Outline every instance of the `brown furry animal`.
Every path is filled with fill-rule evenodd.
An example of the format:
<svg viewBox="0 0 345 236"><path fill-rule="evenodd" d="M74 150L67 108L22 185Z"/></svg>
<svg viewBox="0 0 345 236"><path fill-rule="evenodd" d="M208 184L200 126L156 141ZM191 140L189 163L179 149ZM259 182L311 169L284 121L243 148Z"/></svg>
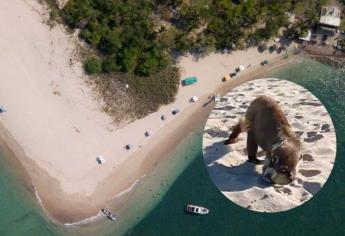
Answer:
<svg viewBox="0 0 345 236"><path fill-rule="evenodd" d="M278 103L271 98L266 96L260 96L253 101L248 108L245 116L245 120L241 119L239 123L234 127L229 139L224 143L227 144L235 143L239 134L244 131L247 131L247 143L248 161L256 164L260 163L256 156L259 145L266 153L265 163L263 169L263 177L273 183L282 184L286 184L292 182L295 178L298 161L300 160L300 142L291 130L290 125Z"/></svg>

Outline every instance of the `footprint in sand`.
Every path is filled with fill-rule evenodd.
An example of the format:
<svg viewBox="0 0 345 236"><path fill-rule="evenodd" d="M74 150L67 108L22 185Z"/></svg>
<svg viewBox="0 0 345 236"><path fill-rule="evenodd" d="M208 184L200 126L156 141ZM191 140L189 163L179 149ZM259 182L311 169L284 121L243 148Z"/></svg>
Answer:
<svg viewBox="0 0 345 236"><path fill-rule="evenodd" d="M302 125L304 124L298 123L294 122L296 123L292 123L291 126L296 129L301 130L306 130L306 126Z"/></svg>
<svg viewBox="0 0 345 236"><path fill-rule="evenodd" d="M318 102L301 102L300 105L315 106L315 107L318 106L322 106L322 104Z"/></svg>
<svg viewBox="0 0 345 236"><path fill-rule="evenodd" d="M309 138L305 138L304 141L308 143L316 142L317 141L323 138L324 136L322 134L318 134Z"/></svg>
<svg viewBox="0 0 345 236"><path fill-rule="evenodd" d="M229 135L229 133L225 131L217 129L208 129L210 130L205 130L204 133L206 133L212 137L214 138L215 137L227 138Z"/></svg>
<svg viewBox="0 0 345 236"><path fill-rule="evenodd" d="M318 192L321 188L321 184L317 182L305 182L304 181L303 186L307 191L313 195Z"/></svg>
<svg viewBox="0 0 345 236"><path fill-rule="evenodd" d="M299 172L300 173L304 176L307 177L312 177L317 175L321 173L321 171L319 170L315 170L311 169L311 170L300 169Z"/></svg>
<svg viewBox="0 0 345 236"><path fill-rule="evenodd" d="M223 117L226 118L234 119L238 117L237 116L231 115Z"/></svg>
<svg viewBox="0 0 345 236"><path fill-rule="evenodd" d="M310 154L304 154L302 157L303 161L314 161L314 159L312 155Z"/></svg>
<svg viewBox="0 0 345 236"><path fill-rule="evenodd" d="M330 132L330 125L328 124L323 124L321 128L321 132L325 132L323 133L327 132Z"/></svg>
<svg viewBox="0 0 345 236"><path fill-rule="evenodd" d="M307 137L310 138L318 134L317 133L316 131L309 131L311 132L307 132Z"/></svg>
<svg viewBox="0 0 345 236"><path fill-rule="evenodd" d="M224 111L223 110L229 111L234 109L236 107L230 105L226 106L217 108L214 108L214 110Z"/></svg>
<svg viewBox="0 0 345 236"><path fill-rule="evenodd" d="M288 188L284 187L281 189L280 188L281 192L282 192L286 194L291 195L292 194L292 190Z"/></svg>
<svg viewBox="0 0 345 236"><path fill-rule="evenodd" d="M282 193L286 194L291 195L292 193L291 189L284 187L278 187L273 189L278 193Z"/></svg>
<svg viewBox="0 0 345 236"><path fill-rule="evenodd" d="M305 133L302 131L295 131L295 135L299 138Z"/></svg>

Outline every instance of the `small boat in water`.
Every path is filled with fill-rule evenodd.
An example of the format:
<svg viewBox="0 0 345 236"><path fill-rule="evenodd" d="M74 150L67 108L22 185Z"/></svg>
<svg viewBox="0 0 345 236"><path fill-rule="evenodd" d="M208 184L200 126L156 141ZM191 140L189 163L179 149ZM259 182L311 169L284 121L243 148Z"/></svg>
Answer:
<svg viewBox="0 0 345 236"><path fill-rule="evenodd" d="M188 204L186 207L186 212L194 214L198 214L205 215L209 213L209 209L205 208L206 207L199 206Z"/></svg>
<svg viewBox="0 0 345 236"><path fill-rule="evenodd" d="M113 220L111 221L115 221L116 219L116 218L108 209L102 208L101 210L104 215L108 217L108 219Z"/></svg>

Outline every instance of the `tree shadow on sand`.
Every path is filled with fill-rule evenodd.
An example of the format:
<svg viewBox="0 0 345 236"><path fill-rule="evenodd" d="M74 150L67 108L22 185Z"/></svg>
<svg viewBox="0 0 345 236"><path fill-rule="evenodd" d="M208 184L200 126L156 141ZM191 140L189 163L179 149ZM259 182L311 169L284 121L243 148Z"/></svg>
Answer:
<svg viewBox="0 0 345 236"><path fill-rule="evenodd" d="M210 146L204 149L204 161L208 172L212 180L217 187L220 191L231 192L243 191L254 187L263 189L272 186L262 178L261 173L258 173L256 169L256 165L247 161L247 156L243 155L243 162L236 166L228 166L223 164L217 161L225 155L232 152L231 146L224 145L224 141L215 142ZM259 164L260 168L262 167L262 164Z"/></svg>

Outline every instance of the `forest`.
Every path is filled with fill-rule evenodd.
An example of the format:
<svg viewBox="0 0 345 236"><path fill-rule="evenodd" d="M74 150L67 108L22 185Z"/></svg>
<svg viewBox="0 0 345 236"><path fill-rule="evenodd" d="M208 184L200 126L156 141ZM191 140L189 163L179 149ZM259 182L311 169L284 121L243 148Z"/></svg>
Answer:
<svg viewBox="0 0 345 236"><path fill-rule="evenodd" d="M160 105L172 102L177 91L180 77L175 65L179 57L188 52L198 56L203 56L216 51L227 52L257 45L277 35L279 30L284 27L288 36L292 38L304 34L306 30L317 23L322 5L327 4L327 0L240 0L234 1L224 0L84 0L70 0L65 7L52 15L68 26L72 30L80 29L80 38L85 41L94 52L85 59L84 68L87 74L106 76L110 79L129 78L125 82L137 88L133 96L140 97L140 101L153 104L136 115L140 117L158 109ZM287 12L295 12L297 21L291 25L288 21ZM175 69L175 73L168 73L172 78L156 78L166 70L171 71ZM155 96L151 91L160 91L159 96ZM166 79L171 79L172 83L166 83ZM152 99L159 100L152 103ZM136 82L144 79L141 83Z"/></svg>

